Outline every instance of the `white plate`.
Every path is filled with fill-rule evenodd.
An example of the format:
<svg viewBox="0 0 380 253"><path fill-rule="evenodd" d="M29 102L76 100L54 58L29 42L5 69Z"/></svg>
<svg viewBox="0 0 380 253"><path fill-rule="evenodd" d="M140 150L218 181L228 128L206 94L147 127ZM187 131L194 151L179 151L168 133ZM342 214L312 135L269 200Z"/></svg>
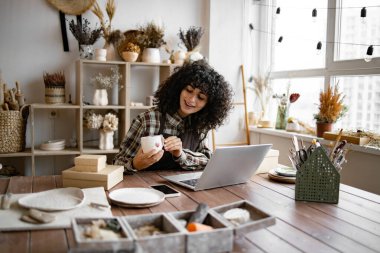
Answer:
<svg viewBox="0 0 380 253"><path fill-rule="evenodd" d="M57 151L64 150L65 148L65 146L54 147L50 147L49 145L49 147L43 146L41 144L40 148L41 150L52 151Z"/></svg>
<svg viewBox="0 0 380 253"><path fill-rule="evenodd" d="M296 172L298 172L294 169L290 167L278 167L274 169L277 174L281 176L290 177L296 177Z"/></svg>
<svg viewBox="0 0 380 253"><path fill-rule="evenodd" d="M123 189L118 189L113 191L109 193L109 197L114 203L118 203L122 205L132 206L133 205L146 205L159 203L163 201L165 197L163 193L154 189L148 188L121 188Z"/></svg>
<svg viewBox="0 0 380 253"><path fill-rule="evenodd" d="M65 140L63 139L58 139L56 140L49 140L43 143L43 144L56 145L63 145L65 144Z"/></svg>
<svg viewBox="0 0 380 253"><path fill-rule="evenodd" d="M59 211L72 209L80 206L84 201L85 197L83 191L79 188L70 187L68 188L61 188L35 193L30 194L18 200L18 204L26 208L33 208L45 211Z"/></svg>

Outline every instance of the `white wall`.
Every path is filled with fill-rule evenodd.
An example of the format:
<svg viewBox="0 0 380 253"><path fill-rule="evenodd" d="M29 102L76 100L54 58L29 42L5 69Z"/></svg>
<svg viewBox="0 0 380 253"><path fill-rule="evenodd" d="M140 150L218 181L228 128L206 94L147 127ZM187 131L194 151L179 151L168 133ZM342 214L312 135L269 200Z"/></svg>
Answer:
<svg viewBox="0 0 380 253"><path fill-rule="evenodd" d="M44 85L42 76L44 71L49 73L64 70L66 79L66 97L72 93L72 100L75 101L75 73L74 62L79 56L77 42L67 28L70 52L64 52L62 42L58 11L45 0L24 0L20 1L8 0L0 0L0 69L4 79L9 86L14 87L15 81L19 81L28 103L44 103ZM140 0L116 0L116 13L112 25L116 29L126 30L133 29L152 20L162 23L165 27L165 39L173 49L178 49L177 45L179 41L178 34L179 28L186 29L191 26L200 26L204 28L205 32L201 41L201 53L209 58L211 64L236 88L241 85L239 70L243 55L242 44L243 37L241 30L244 13L243 3L248 0ZM58 115L59 119L49 119L47 113L38 115L36 119L42 126L36 134L37 140L42 134L54 139L61 132L68 132L67 140L72 137L65 124L60 123L66 115ZM57 157L51 157L37 167L37 175L58 173L62 169L62 159ZM235 124L229 130L232 138L241 138L241 128ZM95 15L88 11L82 15L90 21L92 25L99 23ZM27 159L18 159L17 163L23 163L26 168L31 164ZM105 44L102 38L94 46L100 48ZM97 0L104 11L106 0ZM27 129L27 146L30 145L30 130ZM66 19L71 20L76 16L66 15ZM167 59L167 54L162 50L162 58ZM237 93L237 99L241 99L241 89ZM27 169L24 174L31 174ZM242 114L236 117L241 118Z"/></svg>

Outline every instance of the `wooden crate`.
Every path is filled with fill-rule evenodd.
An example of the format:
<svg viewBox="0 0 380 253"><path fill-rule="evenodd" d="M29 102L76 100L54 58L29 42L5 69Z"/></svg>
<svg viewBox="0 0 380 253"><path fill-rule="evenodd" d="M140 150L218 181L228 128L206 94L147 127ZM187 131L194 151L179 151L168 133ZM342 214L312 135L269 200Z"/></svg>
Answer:
<svg viewBox="0 0 380 253"><path fill-rule="evenodd" d="M346 140L349 144L350 143L358 145L365 145L371 140L367 137L359 137L344 135L342 135L340 139L342 142L342 140ZM327 140L331 140L334 141L337 139L338 135L338 133L329 132L325 132L323 135L323 138Z"/></svg>

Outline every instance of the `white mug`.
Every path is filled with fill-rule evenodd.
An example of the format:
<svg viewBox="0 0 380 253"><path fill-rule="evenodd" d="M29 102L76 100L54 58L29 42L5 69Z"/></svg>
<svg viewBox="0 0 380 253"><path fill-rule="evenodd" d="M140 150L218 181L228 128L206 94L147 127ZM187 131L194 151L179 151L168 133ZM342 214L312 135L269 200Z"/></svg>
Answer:
<svg viewBox="0 0 380 253"><path fill-rule="evenodd" d="M153 136L149 136L141 137L141 146L144 153L147 153L151 151L151 150L155 150L157 152L161 150L162 150L163 146L164 139L162 135L155 135Z"/></svg>

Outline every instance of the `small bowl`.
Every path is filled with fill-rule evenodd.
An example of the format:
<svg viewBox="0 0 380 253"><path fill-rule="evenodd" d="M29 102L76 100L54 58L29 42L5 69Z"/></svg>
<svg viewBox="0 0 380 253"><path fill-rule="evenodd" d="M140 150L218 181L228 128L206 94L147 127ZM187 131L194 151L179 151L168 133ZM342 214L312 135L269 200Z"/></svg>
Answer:
<svg viewBox="0 0 380 253"><path fill-rule="evenodd" d="M134 62L136 61L138 57L138 53L134 52L124 51L123 53L122 51L122 56L125 61L128 62Z"/></svg>

